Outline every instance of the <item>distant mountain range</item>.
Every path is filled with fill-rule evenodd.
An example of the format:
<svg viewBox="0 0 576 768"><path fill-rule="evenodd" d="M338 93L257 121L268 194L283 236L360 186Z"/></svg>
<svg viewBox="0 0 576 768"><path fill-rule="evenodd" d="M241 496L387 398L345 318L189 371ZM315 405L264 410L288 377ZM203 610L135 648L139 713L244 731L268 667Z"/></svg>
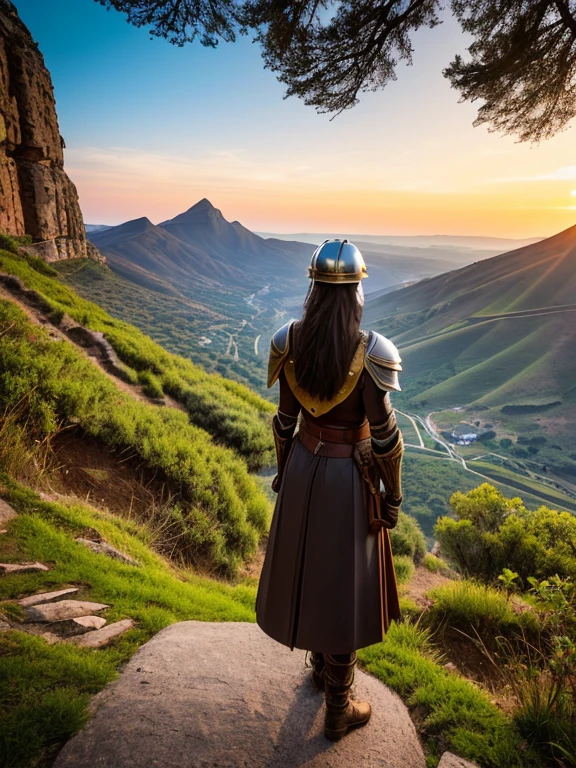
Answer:
<svg viewBox="0 0 576 768"><path fill-rule="evenodd" d="M333 237L348 237L352 242L369 243L375 245L389 245L422 249L447 248L502 252L534 243L545 238L539 237L516 239L481 236L431 235L382 235L331 233L309 233L277 234L258 232L260 236L267 238L271 237L279 239L306 242L320 242L325 239Z"/></svg>
<svg viewBox="0 0 576 768"><path fill-rule="evenodd" d="M325 238L319 234L309 241L291 240L284 236L264 238L250 231L237 221L229 222L207 199L203 199L183 213L158 225L153 224L145 217L116 226L87 225L88 236L106 256L112 269L122 276L153 288L159 281L181 288L200 282L250 288L270 282L275 294L300 296L306 285L305 277L310 257L317 244ZM395 243L385 244L383 238L360 236L366 239L351 238L361 249L367 262L370 278L365 288L368 292L381 290L441 273L458 266L493 255L493 250L443 243L423 247L419 238L406 238L406 244L398 244L403 238L391 238ZM491 248L495 242L487 238Z"/></svg>
<svg viewBox="0 0 576 768"><path fill-rule="evenodd" d="M306 264L313 246L304 244L262 239L236 221L230 223L207 199L203 199L183 213L156 226L144 217L116 226L90 232L90 239L107 256L110 267L117 273L140 284L145 282L152 288L155 278L180 288L197 286L197 283L252 288L270 280L304 278Z"/></svg>

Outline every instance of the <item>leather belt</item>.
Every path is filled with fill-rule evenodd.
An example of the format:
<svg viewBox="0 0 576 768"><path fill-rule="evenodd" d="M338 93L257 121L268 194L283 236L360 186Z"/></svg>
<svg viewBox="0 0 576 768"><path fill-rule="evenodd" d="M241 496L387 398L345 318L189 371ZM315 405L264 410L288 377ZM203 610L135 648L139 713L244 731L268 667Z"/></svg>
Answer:
<svg viewBox="0 0 576 768"><path fill-rule="evenodd" d="M370 427L367 420L360 427L353 429L342 429L331 427L321 427L317 425L308 423L303 420L298 431L298 437L305 447L316 455L339 458L347 458L353 455L355 443L370 437Z"/></svg>

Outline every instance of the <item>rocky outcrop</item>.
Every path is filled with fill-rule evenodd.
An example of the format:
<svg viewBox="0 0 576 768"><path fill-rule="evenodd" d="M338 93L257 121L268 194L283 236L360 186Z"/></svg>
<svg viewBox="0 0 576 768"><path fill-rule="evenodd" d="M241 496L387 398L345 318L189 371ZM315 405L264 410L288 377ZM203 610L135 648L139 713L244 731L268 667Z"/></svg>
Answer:
<svg viewBox="0 0 576 768"><path fill-rule="evenodd" d="M14 6L9 0L0 0L0 228L12 235L31 235L36 254L48 261L99 255L87 241L76 188L64 171L63 140L60 135L51 78L37 45L20 19Z"/></svg>

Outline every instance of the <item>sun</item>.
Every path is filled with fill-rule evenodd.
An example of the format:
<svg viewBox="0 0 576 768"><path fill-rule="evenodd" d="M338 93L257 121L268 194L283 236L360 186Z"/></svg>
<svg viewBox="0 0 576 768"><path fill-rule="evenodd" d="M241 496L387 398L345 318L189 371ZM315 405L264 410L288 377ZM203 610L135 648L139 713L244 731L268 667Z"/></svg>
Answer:
<svg viewBox="0 0 576 768"><path fill-rule="evenodd" d="M572 195L570 196L576 197L576 189L573 189L570 194Z"/></svg>

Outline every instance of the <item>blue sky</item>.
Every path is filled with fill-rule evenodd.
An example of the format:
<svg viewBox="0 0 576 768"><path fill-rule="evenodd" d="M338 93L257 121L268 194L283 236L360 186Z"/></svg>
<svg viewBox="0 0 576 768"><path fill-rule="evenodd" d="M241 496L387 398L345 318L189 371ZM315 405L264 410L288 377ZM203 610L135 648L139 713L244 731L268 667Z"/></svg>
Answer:
<svg viewBox="0 0 576 768"><path fill-rule="evenodd" d="M171 217L206 196L230 219L239 219L252 229L283 232L330 230L398 234L438 233L525 236L550 234L576 222L576 159L573 152L574 128L534 149L472 126L475 106L460 103L440 72L455 53L465 51L466 41L450 17L441 27L416 34L414 67L398 67L398 80L382 92L362 95L361 104L332 121L294 99L283 100L283 88L262 64L258 47L245 38L212 51L197 44L177 48L127 24L122 14L106 10L93 0L15 0L15 5L40 47L53 79L61 130L67 144L66 168L77 185L87 222L116 223L145 214L155 222Z"/></svg>

